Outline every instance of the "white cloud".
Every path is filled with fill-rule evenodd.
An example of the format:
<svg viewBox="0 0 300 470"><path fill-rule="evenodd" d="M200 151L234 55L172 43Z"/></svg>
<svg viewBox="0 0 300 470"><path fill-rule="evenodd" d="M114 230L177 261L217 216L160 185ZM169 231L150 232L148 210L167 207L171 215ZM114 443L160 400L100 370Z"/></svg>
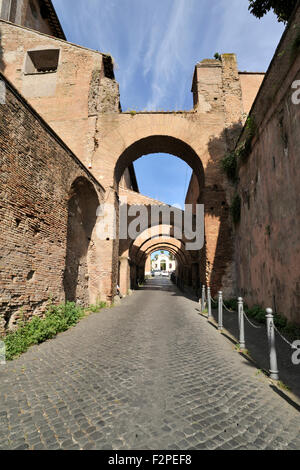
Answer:
<svg viewBox="0 0 300 470"><path fill-rule="evenodd" d="M117 76L120 83L121 99L126 108L144 108L146 103L147 109L180 109L191 106L191 95L190 90L194 66L200 60L207 57L212 57L215 52L236 52L241 70L265 70L274 52L283 29L282 24L278 24L274 15L270 14L261 20L254 18L248 11L248 0L150 0L61 0L53 0L66 31L69 40L101 51L111 53L118 65Z"/></svg>

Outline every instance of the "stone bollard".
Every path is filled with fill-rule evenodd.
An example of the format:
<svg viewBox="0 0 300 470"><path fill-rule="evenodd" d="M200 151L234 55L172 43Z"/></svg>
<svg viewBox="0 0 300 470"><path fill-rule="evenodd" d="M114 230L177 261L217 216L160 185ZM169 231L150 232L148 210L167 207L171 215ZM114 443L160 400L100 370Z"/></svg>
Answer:
<svg viewBox="0 0 300 470"><path fill-rule="evenodd" d="M219 291L218 294L218 330L223 330L223 304L222 291Z"/></svg>
<svg viewBox="0 0 300 470"><path fill-rule="evenodd" d="M206 319L210 320L212 316L211 301L211 290L209 286L207 289L207 296L208 312L208 318Z"/></svg>
<svg viewBox="0 0 300 470"><path fill-rule="evenodd" d="M244 320L244 313L243 300L240 296L238 299L238 311L239 331L239 344L241 349L245 349L246 345L245 344L245 339Z"/></svg>
<svg viewBox="0 0 300 470"><path fill-rule="evenodd" d="M202 288L202 292L201 305L201 311L203 314L205 307L205 287L203 284Z"/></svg>
<svg viewBox="0 0 300 470"><path fill-rule="evenodd" d="M267 308L266 311L267 333L269 347L270 365L270 378L274 380L279 380L279 374L277 362L277 357L275 344L275 340L274 321L273 311L271 308Z"/></svg>

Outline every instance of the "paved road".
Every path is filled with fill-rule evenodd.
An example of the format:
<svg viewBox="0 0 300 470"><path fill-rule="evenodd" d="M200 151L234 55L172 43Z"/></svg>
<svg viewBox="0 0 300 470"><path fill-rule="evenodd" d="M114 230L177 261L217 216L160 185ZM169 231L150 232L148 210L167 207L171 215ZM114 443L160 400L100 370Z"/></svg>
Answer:
<svg viewBox="0 0 300 470"><path fill-rule="evenodd" d="M73 329L60 335L55 339L32 349L16 361L0 367L0 449L6 449L184 449L300 449L299 424L299 413L275 393L253 367L233 350L233 346L197 313L195 302L185 298L165 279L154 279L146 287L123 301L121 306L104 310L83 320Z"/></svg>

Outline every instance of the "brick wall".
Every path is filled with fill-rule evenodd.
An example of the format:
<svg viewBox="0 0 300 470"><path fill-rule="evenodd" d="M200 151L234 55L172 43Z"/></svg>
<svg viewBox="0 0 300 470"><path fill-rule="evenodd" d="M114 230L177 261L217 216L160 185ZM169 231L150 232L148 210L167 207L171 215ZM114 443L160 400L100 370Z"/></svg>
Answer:
<svg viewBox="0 0 300 470"><path fill-rule="evenodd" d="M236 233L236 250L238 291L243 294L248 305L260 304L265 307L270 307L294 322L300 323L300 219L299 198L300 176L299 154L300 144L300 104L293 104L292 95L295 91L292 87L293 82L300 79L299 29L300 19L300 8L298 8L287 29L277 49L252 110L251 117L257 129L252 144L252 151L245 163L241 165L239 172L240 183L238 189L242 202L240 223ZM246 138L245 130L239 142Z"/></svg>
<svg viewBox="0 0 300 470"><path fill-rule="evenodd" d="M8 326L13 326L23 307L23 313L29 315L43 312L50 296L55 303L65 300L64 279L66 263L68 228L68 203L73 194L69 193L72 185L78 179L85 182L98 200L102 198L102 188L75 156L7 81L1 76L6 85L6 103L0 105L0 157L1 165L0 184L1 200L0 211L1 219L0 242L0 330ZM82 275L87 281L91 300L102 293L98 277L86 270ZM94 254L85 252L83 261L89 259L94 271L97 275L97 261L93 258ZM83 296L82 301L87 303L87 298Z"/></svg>
<svg viewBox="0 0 300 470"><path fill-rule="evenodd" d="M35 31L0 21L1 52L1 70L4 74L64 141L85 165L89 166L93 155L99 144L99 135L96 128L98 113L119 112L119 94L118 85L114 79L108 78L104 75L110 72L104 62L108 58L101 53L89 49L71 44L63 40L45 35ZM43 51L45 50L57 50L59 54L57 70L49 73L28 73L27 67L28 53L32 51Z"/></svg>

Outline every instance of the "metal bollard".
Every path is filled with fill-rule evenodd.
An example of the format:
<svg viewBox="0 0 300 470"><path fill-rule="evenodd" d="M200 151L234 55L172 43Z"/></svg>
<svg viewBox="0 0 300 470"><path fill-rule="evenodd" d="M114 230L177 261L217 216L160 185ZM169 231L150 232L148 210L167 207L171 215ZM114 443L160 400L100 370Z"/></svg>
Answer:
<svg viewBox="0 0 300 470"><path fill-rule="evenodd" d="M205 307L205 287L203 284L202 288L202 292L201 307L201 311L203 314Z"/></svg>
<svg viewBox="0 0 300 470"><path fill-rule="evenodd" d="M274 321L273 311L271 308L267 308L266 311L267 333L269 346L270 364L270 378L274 380L279 380L279 374L277 362L277 357L275 344L275 340Z"/></svg>
<svg viewBox="0 0 300 470"><path fill-rule="evenodd" d="M240 347L241 349L245 349L246 345L245 344L245 339L244 320L243 300L240 296L238 299L238 311L239 331L239 341Z"/></svg>
<svg viewBox="0 0 300 470"><path fill-rule="evenodd" d="M223 330L223 304L222 291L219 291L218 294L218 330Z"/></svg>
<svg viewBox="0 0 300 470"><path fill-rule="evenodd" d="M207 295L208 311L208 318L206 319L210 320L212 316L211 301L211 290L209 286L207 289Z"/></svg>

